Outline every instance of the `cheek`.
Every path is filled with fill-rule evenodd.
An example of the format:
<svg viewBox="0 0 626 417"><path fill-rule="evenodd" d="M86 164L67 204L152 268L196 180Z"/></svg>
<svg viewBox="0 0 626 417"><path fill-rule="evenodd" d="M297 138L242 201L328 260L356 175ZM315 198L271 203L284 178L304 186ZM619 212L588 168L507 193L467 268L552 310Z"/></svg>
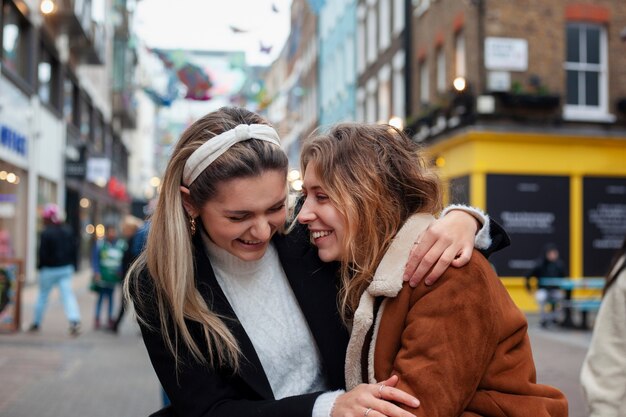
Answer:
<svg viewBox="0 0 626 417"><path fill-rule="evenodd" d="M269 217L269 221L275 226L279 227L284 225L286 221L286 209L283 209L278 212L274 213L272 213Z"/></svg>

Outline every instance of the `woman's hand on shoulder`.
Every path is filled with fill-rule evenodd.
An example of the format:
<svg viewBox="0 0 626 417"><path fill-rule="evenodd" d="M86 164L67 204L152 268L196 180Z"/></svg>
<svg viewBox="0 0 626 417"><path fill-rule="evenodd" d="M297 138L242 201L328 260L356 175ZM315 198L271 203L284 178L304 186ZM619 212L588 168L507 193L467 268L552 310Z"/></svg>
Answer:
<svg viewBox="0 0 626 417"><path fill-rule="evenodd" d="M377 384L361 384L349 391L341 395L336 399L331 412L331 417L414 417L414 415L394 404L397 403L410 407L415 408L419 407L419 401L411 395L394 387L398 382L398 377L394 375L388 379Z"/></svg>
<svg viewBox="0 0 626 417"><path fill-rule="evenodd" d="M416 239L410 253L403 277L404 281L409 281L409 285L413 287L417 286L421 280L425 279L426 285L431 285L442 275L449 266L461 267L469 263L474 246L476 233L480 226L475 217L463 210L453 210L434 222Z"/></svg>

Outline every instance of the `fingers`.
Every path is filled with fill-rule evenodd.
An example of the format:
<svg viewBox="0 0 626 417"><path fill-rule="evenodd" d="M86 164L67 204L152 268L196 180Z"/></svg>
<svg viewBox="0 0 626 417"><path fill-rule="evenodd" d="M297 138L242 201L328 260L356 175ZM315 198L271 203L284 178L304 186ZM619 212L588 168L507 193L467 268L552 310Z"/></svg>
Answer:
<svg viewBox="0 0 626 417"><path fill-rule="evenodd" d="M456 253L456 249L452 246L445 249L432 268L425 278L425 285L431 285L438 280L439 277L441 276L454 260Z"/></svg>
<svg viewBox="0 0 626 417"><path fill-rule="evenodd" d="M413 287L418 285L422 278L426 277L426 284L429 285L433 283L450 264L454 258L458 249L454 242L450 241L444 237L442 237L431 243L425 239L426 243L422 249L426 251L421 260L413 275L409 280L409 284ZM438 264L437 274L429 273L433 267ZM422 242L415 246L422 247ZM427 244L430 247L426 248Z"/></svg>
<svg viewBox="0 0 626 417"><path fill-rule="evenodd" d="M425 255L429 253L432 247L439 239L427 230L423 235L418 237L410 251L409 258L405 267L405 271L403 277L404 281L409 281L410 285L414 287L420 282L432 266L433 259L427 258L425 260Z"/></svg>
<svg viewBox="0 0 626 417"><path fill-rule="evenodd" d="M368 414L367 417L379 417L383 416L388 417L415 417L415 415L389 402L381 401L380 404L376 404Z"/></svg>
<svg viewBox="0 0 626 417"><path fill-rule="evenodd" d="M400 378L396 375L392 375L392 376L387 379L388 380L380 381L379 384L386 386L394 386L398 383L399 379Z"/></svg>
<svg viewBox="0 0 626 417"><path fill-rule="evenodd" d="M410 407L418 407L420 403L417 398L401 390L394 387L388 386L383 386L383 388L377 387L377 395L380 399L389 404L390 400L392 402L403 404Z"/></svg>

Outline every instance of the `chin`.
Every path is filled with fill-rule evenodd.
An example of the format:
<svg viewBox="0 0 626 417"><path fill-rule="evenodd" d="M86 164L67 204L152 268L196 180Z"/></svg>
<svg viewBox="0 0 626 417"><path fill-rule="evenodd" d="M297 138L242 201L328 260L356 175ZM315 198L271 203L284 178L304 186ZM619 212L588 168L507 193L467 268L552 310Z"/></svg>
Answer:
<svg viewBox="0 0 626 417"><path fill-rule="evenodd" d="M324 262L332 262L340 259L339 258L339 257L327 251L321 250L323 251L318 251L318 255L320 259Z"/></svg>
<svg viewBox="0 0 626 417"><path fill-rule="evenodd" d="M256 261L261 259L264 255L266 251L264 250L259 250L261 251L249 252L238 252L232 254L243 261Z"/></svg>

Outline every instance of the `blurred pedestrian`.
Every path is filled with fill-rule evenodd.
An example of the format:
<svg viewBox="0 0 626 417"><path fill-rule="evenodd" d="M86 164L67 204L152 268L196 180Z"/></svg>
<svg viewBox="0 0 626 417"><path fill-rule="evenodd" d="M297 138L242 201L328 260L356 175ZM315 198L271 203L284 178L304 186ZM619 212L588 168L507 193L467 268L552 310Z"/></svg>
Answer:
<svg viewBox="0 0 626 417"><path fill-rule="evenodd" d="M126 248L122 257L121 276L121 281L123 282L132 262L137 258L143 249L147 235L147 225L141 220L131 215L126 215L122 224L122 235L126 242ZM122 291L120 299L120 307L116 318L111 329L113 332L117 333L121 322L125 313L126 307L126 301Z"/></svg>
<svg viewBox="0 0 626 417"><path fill-rule="evenodd" d="M304 203L297 219L307 227L320 259L326 262L340 262L340 313L351 329L345 364L346 389L351 389L365 383L375 383L396 374L402 377L396 387L420 399L419 416L452 416L567 417L567 402L563 394L553 387L536 383L536 373L524 314L518 309L484 256L475 252L464 268L448 268L433 287L402 285L402 261L414 247L414 237L434 222L441 205L441 181L427 163L417 144L401 131L385 125L344 123L333 127L326 133L315 134L304 141L301 153ZM386 414L375 405L368 405L364 416ZM334 415L348 415L340 404L336 404Z"/></svg>
<svg viewBox="0 0 626 417"><path fill-rule="evenodd" d="M44 317L45 310L50 292L55 286L59 288L65 314L69 322L69 333L75 337L80 331L80 313L78 303L72 288L71 280L75 271L75 264L77 260L77 247L74 236L69 226L63 223L59 207L55 204L47 204L44 208L42 215L44 227L40 237L40 243L38 253L39 285L39 293L35 308L35 315L34 320L28 331L34 332L39 330Z"/></svg>
<svg viewBox="0 0 626 417"><path fill-rule="evenodd" d="M557 309L559 302L563 300L565 296L560 286L542 282L542 278L561 278L565 276L565 269L563 263L559 257L559 252L557 247L554 243L549 243L544 246L542 255L536 262L535 267L526 274L526 287L529 292L532 292L531 279L537 279L537 289L535 293L535 298L539 306L540 312L540 325L545 328L552 323L557 323ZM571 324L571 311L568 309L563 322L564 325Z"/></svg>
<svg viewBox="0 0 626 417"><path fill-rule="evenodd" d="M583 364L581 372L581 382L589 407L591 417L621 417L626 416L626 237L621 247L616 254L611 264L607 277L602 304L595 321L591 344Z"/></svg>
<svg viewBox="0 0 626 417"><path fill-rule="evenodd" d="M94 282L98 297L95 310L94 323L94 329L101 329L100 315L103 301L107 301L107 328L112 329L115 324L113 313L113 295L117 284L121 282L122 262L123 255L126 248L126 242L118 237L116 225L110 224L105 227L105 238L97 241L92 254L92 266L94 273Z"/></svg>

